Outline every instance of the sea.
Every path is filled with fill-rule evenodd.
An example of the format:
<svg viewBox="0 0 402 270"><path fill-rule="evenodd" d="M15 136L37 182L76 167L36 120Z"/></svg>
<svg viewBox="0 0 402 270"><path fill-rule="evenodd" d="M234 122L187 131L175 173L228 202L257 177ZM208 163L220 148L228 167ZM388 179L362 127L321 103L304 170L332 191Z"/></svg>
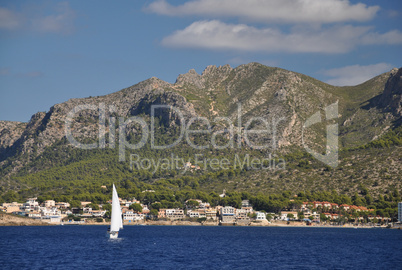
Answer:
<svg viewBox="0 0 402 270"><path fill-rule="evenodd" d="M402 230L382 229L374 229L291 227L218 227L196 226L127 226L119 233L119 239L111 240L106 237L107 226L65 225L67 226L40 226L0 227L0 269L204 269L402 269Z"/></svg>

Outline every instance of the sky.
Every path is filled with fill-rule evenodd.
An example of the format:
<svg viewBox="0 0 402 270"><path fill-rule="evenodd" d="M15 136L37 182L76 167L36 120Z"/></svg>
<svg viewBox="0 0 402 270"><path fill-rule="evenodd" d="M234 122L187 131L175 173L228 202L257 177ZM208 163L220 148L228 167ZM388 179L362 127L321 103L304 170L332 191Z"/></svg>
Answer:
<svg viewBox="0 0 402 270"><path fill-rule="evenodd" d="M174 84L177 76L193 68L200 74L209 64L218 66L228 64L233 67L251 62L256 62L305 74L334 85L356 85L395 67L402 67L402 1L303 0L192 0L188 1L158 0L115 1L89 0L53 1L47 0L25 1L0 1L0 120L19 121L27 122L34 113L48 110L53 105L70 99L109 94L130 86L153 76Z"/></svg>

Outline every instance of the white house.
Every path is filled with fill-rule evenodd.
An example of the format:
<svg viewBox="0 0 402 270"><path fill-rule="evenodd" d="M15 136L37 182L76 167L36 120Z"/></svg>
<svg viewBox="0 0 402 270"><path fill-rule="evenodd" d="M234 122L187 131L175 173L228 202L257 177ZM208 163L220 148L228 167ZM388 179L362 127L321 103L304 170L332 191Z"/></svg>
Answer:
<svg viewBox="0 0 402 270"><path fill-rule="evenodd" d="M143 220L144 218L144 214L140 213L136 213L135 211L130 209L131 210L127 210L123 215L123 220L127 220L136 221Z"/></svg>
<svg viewBox="0 0 402 270"><path fill-rule="evenodd" d="M24 203L21 209L22 210L26 212L40 211L39 210L39 203L35 200L38 198L34 197L36 198L28 198L26 202L27 203Z"/></svg>
<svg viewBox="0 0 402 270"><path fill-rule="evenodd" d="M263 212L256 212L257 215L256 220L258 221L262 221L267 220L266 218L266 214Z"/></svg>
<svg viewBox="0 0 402 270"><path fill-rule="evenodd" d="M59 209L54 206L55 207L41 207L40 210L43 216L59 216L61 215L61 211Z"/></svg>
<svg viewBox="0 0 402 270"><path fill-rule="evenodd" d="M200 212L196 211L189 210L188 212L187 210L187 215L191 218L199 218L199 213Z"/></svg>
<svg viewBox="0 0 402 270"><path fill-rule="evenodd" d="M30 212L29 212L27 216L31 218L41 218L41 213L39 212L32 211Z"/></svg>
<svg viewBox="0 0 402 270"><path fill-rule="evenodd" d="M220 209L221 213L221 219L222 223L230 223L235 221L236 208L229 206L225 206Z"/></svg>
<svg viewBox="0 0 402 270"><path fill-rule="evenodd" d="M55 224L60 223L62 218L60 217L62 216L44 216L40 219L43 221L48 223Z"/></svg>
<svg viewBox="0 0 402 270"><path fill-rule="evenodd" d="M247 210L241 209L237 209L236 212L236 219L239 220L249 220L249 218Z"/></svg>
<svg viewBox="0 0 402 270"><path fill-rule="evenodd" d="M184 210L180 209L166 209L166 217L170 219L183 219L184 217Z"/></svg>

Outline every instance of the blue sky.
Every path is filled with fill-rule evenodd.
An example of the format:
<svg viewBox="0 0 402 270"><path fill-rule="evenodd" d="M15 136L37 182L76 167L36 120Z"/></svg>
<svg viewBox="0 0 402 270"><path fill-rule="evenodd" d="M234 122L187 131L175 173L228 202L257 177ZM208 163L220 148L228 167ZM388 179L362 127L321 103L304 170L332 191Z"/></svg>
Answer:
<svg viewBox="0 0 402 270"><path fill-rule="evenodd" d="M395 67L402 67L402 1L371 1L311 0L235 0L149 1L119 1L113 4L109 1L60 1L39 0L35 1L0 1L0 120L28 121L33 113L47 111L52 105L74 98L102 95L114 92L154 76L173 83L179 74L184 73L193 68L200 73L209 65L222 65L229 64L233 67L250 62L257 62L302 73L335 85L355 85Z"/></svg>

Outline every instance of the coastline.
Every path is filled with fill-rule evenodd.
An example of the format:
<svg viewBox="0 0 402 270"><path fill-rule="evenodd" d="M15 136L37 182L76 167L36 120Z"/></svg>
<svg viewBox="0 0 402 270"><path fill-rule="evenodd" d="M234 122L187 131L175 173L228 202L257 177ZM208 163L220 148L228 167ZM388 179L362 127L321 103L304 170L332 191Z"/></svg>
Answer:
<svg viewBox="0 0 402 270"><path fill-rule="evenodd" d="M84 226L91 225L102 225L106 226L110 225L110 222L96 222L74 223L65 222L59 223L49 223L36 219L26 217L22 217L4 213L0 213L0 226L57 226L64 225L69 226L80 225ZM307 225L303 222L292 221L288 224L284 221L275 221L271 223L266 221L264 222L250 222L231 225L223 225L230 227L293 227L318 228L352 228L359 229L382 228L386 228L386 226L369 226L363 225L355 226L354 224L336 225L325 225L321 224ZM122 224L125 226L222 226L217 221L209 222L204 222L202 223L193 221L179 220L156 220L152 221L125 222Z"/></svg>

